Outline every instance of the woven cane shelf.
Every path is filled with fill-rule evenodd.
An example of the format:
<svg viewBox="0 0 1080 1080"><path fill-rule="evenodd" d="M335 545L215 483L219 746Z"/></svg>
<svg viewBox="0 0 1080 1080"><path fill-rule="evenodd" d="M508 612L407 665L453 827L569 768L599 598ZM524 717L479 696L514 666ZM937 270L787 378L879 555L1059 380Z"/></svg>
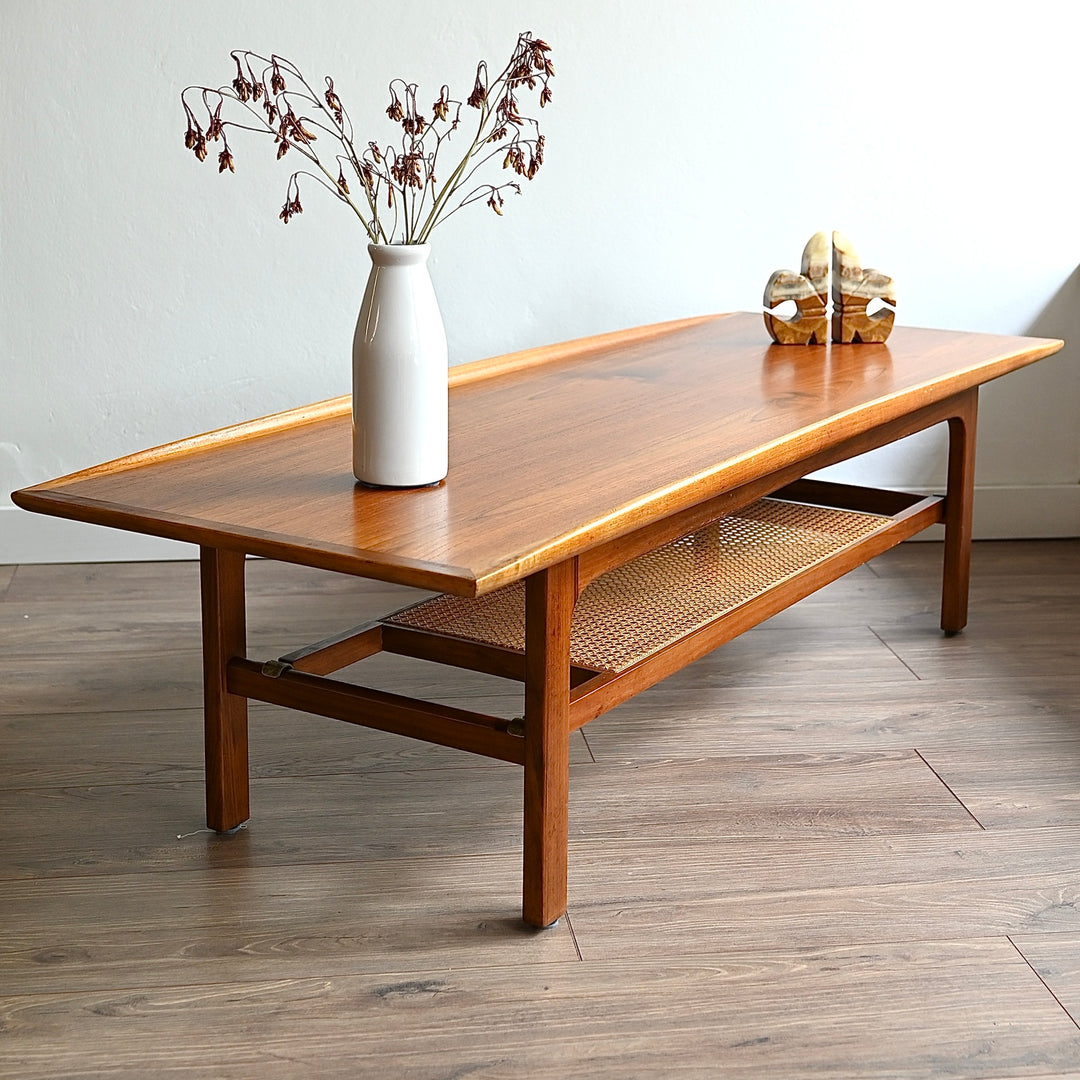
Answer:
<svg viewBox="0 0 1080 1080"><path fill-rule="evenodd" d="M798 503L770 496L603 574L583 591L574 610L571 640L571 664L596 671L619 673L841 551L893 526L894 518L877 514ZM390 616L383 623L521 653L525 652L524 583L517 583L479 598L440 595Z"/></svg>

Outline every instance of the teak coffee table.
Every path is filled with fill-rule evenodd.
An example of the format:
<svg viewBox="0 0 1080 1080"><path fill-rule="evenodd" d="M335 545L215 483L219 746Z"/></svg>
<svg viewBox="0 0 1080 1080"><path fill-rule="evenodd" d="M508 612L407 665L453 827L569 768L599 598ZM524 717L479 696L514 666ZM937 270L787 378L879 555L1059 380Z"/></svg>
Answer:
<svg viewBox="0 0 1080 1080"><path fill-rule="evenodd" d="M25 509L191 542L201 547L207 819L212 830L228 831L248 819L247 700L270 702L515 763L524 768L523 918L535 927L550 925L567 910L569 732L934 522L945 524L942 629L958 633L966 621L978 385L1058 351L1062 341L897 327L886 345L777 346L769 344L759 315L706 316L590 338L453 368L450 373L450 473L441 486L415 490L372 490L356 485L350 473L350 401L346 397L184 440L17 492L13 500ZM439 591L443 595L282 657L253 659L246 655L244 570L248 554ZM325 676L383 650L524 681L524 716L511 721L371 689ZM806 474L942 422L949 428L948 492L930 498L806 479Z"/></svg>

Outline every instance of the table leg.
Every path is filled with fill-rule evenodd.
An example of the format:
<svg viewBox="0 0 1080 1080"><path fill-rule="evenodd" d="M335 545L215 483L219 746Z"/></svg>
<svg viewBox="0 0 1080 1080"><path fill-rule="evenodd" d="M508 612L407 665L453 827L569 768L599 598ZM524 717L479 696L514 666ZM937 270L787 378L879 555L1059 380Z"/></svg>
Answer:
<svg viewBox="0 0 1080 1080"><path fill-rule="evenodd" d="M575 598L574 561L570 560L528 577L526 586L525 759L524 766L523 919L534 927L547 927L565 914L567 901L568 806L569 773L570 626Z"/></svg>
<svg viewBox="0 0 1080 1080"><path fill-rule="evenodd" d="M949 436L948 479L945 508L945 540L941 624L942 630L949 634L959 633L966 626L967 619L975 466L975 447L978 389L974 388L963 396L957 415L948 420Z"/></svg>
<svg viewBox="0 0 1080 1080"><path fill-rule="evenodd" d="M230 657L246 655L246 637L244 566L245 555L204 546L201 550L201 572L206 790L207 825L219 833L234 828L249 818L247 722L247 699L230 693L226 688L226 667Z"/></svg>

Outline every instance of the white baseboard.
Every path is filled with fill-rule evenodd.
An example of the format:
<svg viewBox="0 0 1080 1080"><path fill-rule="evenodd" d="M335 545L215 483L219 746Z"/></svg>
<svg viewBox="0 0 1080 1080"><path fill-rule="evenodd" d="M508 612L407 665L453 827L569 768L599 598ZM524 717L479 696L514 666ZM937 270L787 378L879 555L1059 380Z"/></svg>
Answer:
<svg viewBox="0 0 1080 1080"><path fill-rule="evenodd" d="M185 560L198 558L198 550L194 545L25 512L13 506L0 507L0 565L44 563ZM1023 539L1080 537L1080 484L977 488L974 515L974 534L977 539ZM938 525L920 535L925 539L940 539L941 529Z"/></svg>

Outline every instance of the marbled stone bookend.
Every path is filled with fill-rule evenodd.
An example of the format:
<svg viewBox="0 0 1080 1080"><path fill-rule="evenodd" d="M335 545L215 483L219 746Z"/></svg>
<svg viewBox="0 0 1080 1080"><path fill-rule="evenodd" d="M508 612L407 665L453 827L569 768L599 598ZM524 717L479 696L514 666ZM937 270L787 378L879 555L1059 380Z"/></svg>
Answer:
<svg viewBox="0 0 1080 1080"><path fill-rule="evenodd" d="M892 278L874 269L863 269L860 265L859 257L850 241L841 233L834 231L832 249L832 337L834 342L849 343L885 342L894 326L896 297ZM871 300L882 300L886 305L873 314L867 314L867 306Z"/></svg>
<svg viewBox="0 0 1080 1080"><path fill-rule="evenodd" d="M770 309L764 312L765 324L774 341L780 344L823 344L827 341L828 325L826 306L828 298L829 242L825 232L818 232L811 237L803 250L800 274L787 270L779 270L773 273L766 284L763 300L764 307L771 309L788 300L795 300L798 311L789 319L774 315Z"/></svg>
<svg viewBox="0 0 1080 1080"><path fill-rule="evenodd" d="M765 324L772 339L779 344L824 344L828 338L829 322L826 306L829 294L829 239L824 231L811 237L803 251L800 274L785 269L774 272L767 282L763 299ZM892 329L895 316L895 289L891 278L877 270L861 268L854 246L844 235L834 230L831 245L832 341L843 343L885 342ZM790 318L781 317L770 310L789 300L795 301L798 311ZM869 315L866 308L873 299L883 301L882 309Z"/></svg>

